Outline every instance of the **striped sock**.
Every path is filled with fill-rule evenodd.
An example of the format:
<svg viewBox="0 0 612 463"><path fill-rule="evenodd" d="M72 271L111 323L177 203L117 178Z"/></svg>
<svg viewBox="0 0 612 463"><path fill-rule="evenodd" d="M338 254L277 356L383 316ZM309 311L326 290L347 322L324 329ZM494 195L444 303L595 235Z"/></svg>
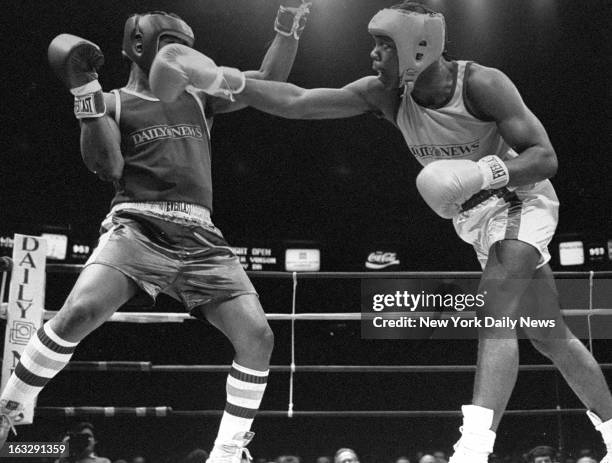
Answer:
<svg viewBox="0 0 612 463"><path fill-rule="evenodd" d="M23 404L31 403L43 388L69 361L78 343L65 341L55 334L48 324L44 324L30 340L21 356L20 360L8 381L1 395L0 400L14 401Z"/></svg>
<svg viewBox="0 0 612 463"><path fill-rule="evenodd" d="M263 371L253 370L239 365L234 361L232 367L229 373L226 384L227 400L224 412L222 417L216 442L222 442L231 441L237 433L245 432L249 431L254 418L259 408L266 387L269 370Z"/></svg>

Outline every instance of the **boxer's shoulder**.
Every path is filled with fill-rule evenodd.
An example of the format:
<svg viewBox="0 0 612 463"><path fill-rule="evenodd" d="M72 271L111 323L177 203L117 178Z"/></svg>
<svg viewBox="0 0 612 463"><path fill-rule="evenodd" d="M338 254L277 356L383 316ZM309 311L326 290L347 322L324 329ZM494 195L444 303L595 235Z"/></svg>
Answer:
<svg viewBox="0 0 612 463"><path fill-rule="evenodd" d="M383 114L393 120L394 109L397 105L399 100L399 95L396 89L390 89L385 86L377 76L366 76L351 83L344 87L344 88L357 94L367 102L372 111Z"/></svg>

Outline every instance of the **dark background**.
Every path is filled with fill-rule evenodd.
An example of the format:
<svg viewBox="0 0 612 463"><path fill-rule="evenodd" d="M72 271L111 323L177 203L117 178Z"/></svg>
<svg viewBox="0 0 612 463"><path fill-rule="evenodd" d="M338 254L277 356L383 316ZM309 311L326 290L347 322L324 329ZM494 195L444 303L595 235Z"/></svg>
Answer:
<svg viewBox="0 0 612 463"><path fill-rule="evenodd" d="M286 239L315 240L323 244L325 270L360 269L361 253L377 242L401 243L407 250L406 270L478 270L472 249L457 238L450 223L434 215L419 197L413 182L419 167L406 148L399 132L371 115L336 121L287 121L248 109L216 118L213 132L214 219L230 243L245 246L262 243L273 245ZM194 27L197 47L221 64L247 69L257 68L273 35L272 25L278 0L142 1L5 1L3 7L0 166L1 231L10 233L41 225L71 226L71 234L93 242L112 195L112 187L96 179L82 164L78 148L78 125L72 114L71 97L47 67L46 46L57 33L70 32L98 43L107 58L99 77L105 91L126 84L129 68L120 53L124 21L130 13L158 9L177 12ZM428 5L446 14L450 55L502 69L517 84L527 104L545 125L559 157L559 172L553 181L561 202L559 233L579 233L587 239L610 239L612 232L612 188L610 180L611 92L610 2L603 0L431 0ZM315 419L260 419L254 427L259 435L251 446L257 456L297 453L310 458L346 445L354 447L368 459L381 461L409 451L451 446L457 436L458 419ZM365 27L373 14L393 1L371 0L316 0L289 81L305 86L341 86L371 72L369 54L373 43ZM299 376L296 385L296 409L453 409L469 400L472 375L364 375ZM224 376L122 374L81 376L65 371L41 394L40 405L171 405L178 409L221 408ZM149 360L159 363L228 363L232 351L222 337L202 324L191 322L178 326L108 325L82 343L76 359L117 360ZM421 343L361 340L356 326L313 323L301 328L306 341L299 352L301 363L467 364L475 362L475 345L470 342ZM196 444L208 448L216 430L216 420L117 420L98 421L101 453L116 458L137 450L156 456L179 453ZM522 374L510 408L569 407L580 406L556 374ZM522 418L507 419L500 430L499 448L506 452L559 441L556 418ZM584 416L567 417L562 425L568 447L599 445ZM68 421L39 418L36 429L25 427L20 439L53 440ZM273 378L263 408L280 410L286 406L287 378L280 373ZM287 324L274 323L278 343L272 364L288 363ZM287 311L287 297L275 297L274 288L259 285L268 312ZM72 281L64 276L61 282L51 278L46 292L61 301ZM609 344L598 342L596 351L601 361L609 361ZM542 362L526 345L521 361Z"/></svg>
<svg viewBox="0 0 612 463"><path fill-rule="evenodd" d="M324 265L328 270L341 270L352 267L350 256L378 242L401 243L407 247L406 270L479 269L470 247L457 239L451 225L431 212L418 195L413 181L420 167L407 150L401 134L386 122L369 115L337 121L287 121L249 109L216 118L213 135L214 220L231 244L247 246L257 243L272 245L284 239L317 240L325 248ZM197 47L221 64L256 70L273 36L272 24L278 0L141 1L61 1L41 9L37 1L4 2L6 44L3 48L2 123L1 151L2 155L2 228L26 224L71 226L73 235L95 241L100 220L107 212L113 189L87 171L80 159L77 123L72 115L71 97L48 67L45 53L52 38L63 31L83 36L99 44L107 59L99 78L106 91L126 84L129 67L120 54L124 20L132 12L160 9L175 11L194 27ZM554 184L561 202L559 233L580 232L588 237L610 238L612 209L610 205L611 78L610 1L524 0L509 2L502 0L431 1L430 5L447 15L450 55L502 69L517 85L527 104L542 121L556 149L560 166ZM305 86L340 86L371 73L369 53L373 44L366 25L375 11L394 2L380 0L316 0L289 81Z"/></svg>

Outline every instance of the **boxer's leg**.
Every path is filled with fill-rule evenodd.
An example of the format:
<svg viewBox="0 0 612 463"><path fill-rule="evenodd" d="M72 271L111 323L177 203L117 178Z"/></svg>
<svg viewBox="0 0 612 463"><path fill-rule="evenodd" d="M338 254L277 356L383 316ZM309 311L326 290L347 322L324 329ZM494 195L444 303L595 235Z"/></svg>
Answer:
<svg viewBox="0 0 612 463"><path fill-rule="evenodd" d="M464 417L461 438L455 447L455 452L450 461L454 463L486 463L488 456L492 451L495 438L495 432L515 384L518 371L518 343L515 330L508 327L479 327L478 357L472 403L462 407ZM520 307L521 299L528 288L540 258L538 250L524 242L516 240L503 240L497 242L491 247L478 292L485 295L485 306L479 310L479 316L486 316L498 319L505 317L515 317Z"/></svg>
<svg viewBox="0 0 612 463"><path fill-rule="evenodd" d="M20 420L23 404L31 403L48 382L68 363L79 341L109 318L117 309L134 295L137 289L135 283L121 272L107 265L93 264L84 268L70 294L58 314L41 328L27 345L14 372L9 379L0 398L0 447L4 444L14 421Z"/></svg>
<svg viewBox="0 0 612 463"><path fill-rule="evenodd" d="M554 332L548 333L535 329L529 329L525 330L536 349L551 360L559 370L567 382L586 407L590 410L589 416L602 435L608 451L607 459L612 463L612 396L602 371L594 357L585 346L569 329L561 317L558 297L552 272L550 266L546 265L536 271L533 299L538 312L546 314L547 318L554 314L560 315L554 318L558 322Z"/></svg>
<svg viewBox="0 0 612 463"><path fill-rule="evenodd" d="M254 435L249 430L260 405L267 383L269 363L274 341L272 332L253 286L237 257L219 232L211 226L192 229L192 236L184 242L186 255L178 278L171 287L196 318L205 318L228 338L236 351L226 383L226 403L214 447L210 455L210 462L230 462L240 463L240 455Z"/></svg>
<svg viewBox="0 0 612 463"><path fill-rule="evenodd" d="M134 296L141 288L153 299L161 287L167 286L175 277L176 271L171 258L159 250L161 245L153 243L141 230L138 221L113 216L102 224L106 231L101 237L98 245L90 257L61 309L29 343L13 375L9 381L1 397L4 408L0 410L4 417L0 422L0 444L5 440L14 417L18 415L22 404L32 401L49 380L67 364L78 342L103 323L122 305Z"/></svg>
<svg viewBox="0 0 612 463"><path fill-rule="evenodd" d="M257 296L252 294L245 294L208 307L203 311L210 322L226 335L234 347L236 352L232 366L226 382L227 400L213 451L209 461L213 462L227 453L227 447L232 452L247 445L253 434L249 432L254 418L259 408L267 383L269 363L274 341L273 335Z"/></svg>

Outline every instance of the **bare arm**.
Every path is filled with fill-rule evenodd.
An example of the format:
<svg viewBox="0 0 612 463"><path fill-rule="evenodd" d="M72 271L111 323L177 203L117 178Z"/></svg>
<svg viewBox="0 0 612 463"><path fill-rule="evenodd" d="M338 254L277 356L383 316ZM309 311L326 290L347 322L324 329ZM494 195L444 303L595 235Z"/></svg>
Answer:
<svg viewBox="0 0 612 463"><path fill-rule="evenodd" d="M380 83L373 75L361 79L339 89L324 88L312 89L306 89L287 83L272 82L247 79L247 84L244 91L236 96L238 101L274 115L292 119L327 119L351 117L371 111L375 111L379 109L378 98Z"/></svg>
<svg viewBox="0 0 612 463"><path fill-rule="evenodd" d="M81 133L80 142L82 159L89 170L96 174L99 178L105 181L115 181L119 180L123 172L124 162L120 147L120 132L116 122L111 116L114 114L115 100L114 95L107 93L104 96L107 109L107 114L102 117L94 118L81 119Z"/></svg>
<svg viewBox="0 0 612 463"><path fill-rule="evenodd" d="M468 91L469 100L478 113L495 121L503 138L514 150L518 152L519 156L506 162L509 172L510 186L518 186L532 183L552 177L557 171L557 157L544 127L535 115L527 108L515 86L507 76L500 71L480 66L475 66L470 76Z"/></svg>

